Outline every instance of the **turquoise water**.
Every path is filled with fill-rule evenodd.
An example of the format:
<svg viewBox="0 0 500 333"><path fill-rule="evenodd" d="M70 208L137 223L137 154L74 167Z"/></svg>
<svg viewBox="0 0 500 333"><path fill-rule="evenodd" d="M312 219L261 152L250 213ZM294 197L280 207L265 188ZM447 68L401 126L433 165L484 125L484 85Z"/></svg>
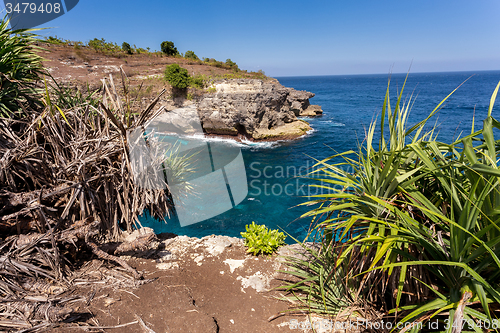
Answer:
<svg viewBox="0 0 500 333"><path fill-rule="evenodd" d="M313 92L317 95L309 101L322 106L325 115L307 120L314 130L306 136L298 140L275 143L240 144L246 168L249 193L246 199L229 211L208 220L182 228L174 217L165 222L152 220L145 214L141 220L142 225L154 228L157 233L166 232L199 237L214 234L239 237L246 225L254 221L272 228L281 228L294 237L303 240L307 233L310 221L299 216L311 208L296 206L308 199L303 197L315 192L308 188L306 182L294 176L304 174L314 163L313 158L322 159L334 153L356 148L363 139L365 131L373 118L380 114L388 81L388 75L357 75L347 76L284 77L277 79L285 86ZM413 124L426 117L443 98L469 78L450 98L435 118L439 125L439 139L446 142L450 141L462 133L469 134L474 113L476 118L476 126L481 125L487 111L491 95L500 78L500 71L482 72L432 73L420 73L410 74L405 89L405 96L412 94L416 99L411 112L409 124ZM391 96L395 98L404 81L406 74L392 74L391 79ZM498 99L492 115L500 120L500 103Z"/></svg>

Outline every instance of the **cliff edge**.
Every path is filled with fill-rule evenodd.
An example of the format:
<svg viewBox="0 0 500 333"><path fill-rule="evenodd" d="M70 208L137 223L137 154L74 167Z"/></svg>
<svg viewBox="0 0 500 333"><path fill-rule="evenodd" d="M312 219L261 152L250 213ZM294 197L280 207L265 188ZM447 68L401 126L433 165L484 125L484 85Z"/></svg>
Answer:
<svg viewBox="0 0 500 333"><path fill-rule="evenodd" d="M315 96L312 92L298 91L292 88L284 87L276 80L244 79L224 79L213 83L212 88L216 92L204 94L199 101L197 107L203 129L207 134L239 136L243 135L256 140L267 140L290 139L302 136L311 128L308 123L296 117L315 116L322 114L321 106L310 105L309 99Z"/></svg>
<svg viewBox="0 0 500 333"><path fill-rule="evenodd" d="M130 98L135 101L132 106L135 112L142 110L165 88L167 92L160 100L159 104L171 109L195 103L204 129L207 134L218 135L242 136L255 140L268 140L291 139L304 135L312 127L296 117L313 117L322 114L321 106L311 105L308 100L314 96L312 92L300 91L282 86L277 80L258 73L234 72L228 69L215 67L200 61L154 54L138 54L115 57L96 52L88 47L75 48L63 45L54 45L46 44L42 53L45 65L53 77L62 85L79 87L81 91L101 89L102 85L101 79L109 77L111 73L117 81L121 79L120 68L125 72ZM189 88L188 93L192 101L182 97L175 97L171 87L163 78L165 66L176 63L188 70L191 75L200 75L212 83L207 89ZM240 76L240 78L220 78L226 76Z"/></svg>

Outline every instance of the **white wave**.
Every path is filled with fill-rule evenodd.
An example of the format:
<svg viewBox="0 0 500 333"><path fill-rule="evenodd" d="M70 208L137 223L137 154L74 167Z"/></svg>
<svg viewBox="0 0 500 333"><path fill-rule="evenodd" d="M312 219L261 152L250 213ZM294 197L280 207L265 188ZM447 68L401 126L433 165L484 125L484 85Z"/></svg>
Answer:
<svg viewBox="0 0 500 333"><path fill-rule="evenodd" d="M341 127L345 126L345 124L338 122L336 122L332 120L328 120L324 121L324 123L327 123L332 124L328 126L337 127Z"/></svg>
<svg viewBox="0 0 500 333"><path fill-rule="evenodd" d="M255 148L273 148L279 146L279 141L253 141L246 138L241 139L241 141L242 146L244 147Z"/></svg>
<svg viewBox="0 0 500 333"><path fill-rule="evenodd" d="M317 130L313 128L311 128L311 129L307 131L305 136L307 136L311 134Z"/></svg>
<svg viewBox="0 0 500 333"><path fill-rule="evenodd" d="M279 141L253 141L246 138L241 138L238 140L232 138L213 136L206 136L201 133L190 135L173 135L180 139L190 140L195 139L204 142L218 142L235 146L242 148L260 149L273 148L279 145ZM159 134L168 135L172 135L171 133L157 133Z"/></svg>
<svg viewBox="0 0 500 333"><path fill-rule="evenodd" d="M232 138L225 137L211 136L207 136L203 133L199 133L190 135L180 135L178 134L172 135L172 133L164 133L160 132L156 134L168 136L175 136L182 140L183 139L188 140L192 139L199 140L203 142L220 142L231 145L236 146L240 148L261 149L272 149L277 147L286 142L295 141L293 140L259 141L253 141L249 139L244 137L237 140ZM302 138L307 137L317 130L311 127ZM338 125L332 125L335 126L344 126L344 124L340 124Z"/></svg>
<svg viewBox="0 0 500 333"><path fill-rule="evenodd" d="M187 136L187 138L192 138L200 140L206 142L221 142L226 143L237 146L240 146L240 143L236 140L231 138L212 136L207 136L202 133L198 133L190 136Z"/></svg>

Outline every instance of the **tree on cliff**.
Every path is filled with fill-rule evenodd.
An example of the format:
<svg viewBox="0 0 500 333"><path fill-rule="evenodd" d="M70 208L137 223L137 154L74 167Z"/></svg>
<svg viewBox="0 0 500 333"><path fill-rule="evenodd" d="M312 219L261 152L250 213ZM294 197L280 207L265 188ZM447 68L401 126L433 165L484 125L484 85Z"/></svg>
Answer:
<svg viewBox="0 0 500 333"><path fill-rule="evenodd" d="M167 55L168 56L174 56L180 54L172 41L163 41L161 44L161 51Z"/></svg>

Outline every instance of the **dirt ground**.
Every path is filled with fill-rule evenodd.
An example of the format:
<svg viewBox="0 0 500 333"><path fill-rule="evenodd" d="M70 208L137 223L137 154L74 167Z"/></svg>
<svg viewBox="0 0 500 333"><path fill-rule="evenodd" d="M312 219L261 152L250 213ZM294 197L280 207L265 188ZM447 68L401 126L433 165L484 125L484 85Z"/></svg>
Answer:
<svg viewBox="0 0 500 333"><path fill-rule="evenodd" d="M154 281L135 288L124 288L111 284L107 286L97 281L95 287L88 287L77 289L73 293L87 295L85 299L72 305L81 316L76 322L63 325L49 331L54 332L80 332L89 325L102 328L92 328L91 332L163 332L175 333L186 332L199 333L224 332L290 332L290 320L300 318L283 314L292 303L277 299L283 296L281 291L272 289L280 285L285 275L276 271L283 268L277 255L268 257L254 256L245 253L245 248L242 240L223 236L208 236L201 239L162 234L159 248L146 259L135 256L125 257L130 265L143 273L145 279L154 279ZM292 253L287 248L280 253Z"/></svg>
<svg viewBox="0 0 500 333"><path fill-rule="evenodd" d="M215 77L220 77L224 75L234 75L251 78L263 76L257 73L246 73L242 71L236 73L232 70L208 65L195 61L178 57L167 57L152 53L127 55L109 56L87 47L76 48L65 45L56 45L43 43L38 46L44 49L38 53L45 59L44 66L48 68L50 73L58 83L62 83L84 87L88 84L91 89L100 88L102 78L108 78L111 73L118 82L120 67L124 70L129 80L129 84L133 87L143 86L140 92L136 90L131 92L137 95L131 97L148 97L155 96L161 89L169 87L163 79L166 66L175 63L186 69L191 76L200 74Z"/></svg>

